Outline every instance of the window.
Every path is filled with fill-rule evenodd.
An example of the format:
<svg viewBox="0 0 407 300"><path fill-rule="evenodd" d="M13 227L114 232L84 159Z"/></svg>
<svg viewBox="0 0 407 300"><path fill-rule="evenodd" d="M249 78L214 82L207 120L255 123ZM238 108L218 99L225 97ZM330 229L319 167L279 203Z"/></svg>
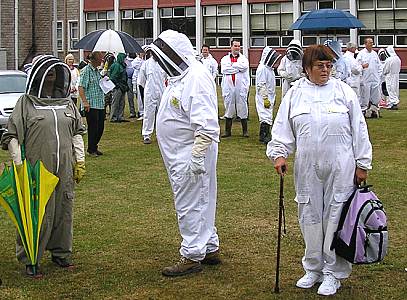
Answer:
<svg viewBox="0 0 407 300"><path fill-rule="evenodd" d="M364 40L367 38L372 38L373 40L374 46L376 45L375 41L375 37L371 35L359 35L359 45L360 47L364 47Z"/></svg>
<svg viewBox="0 0 407 300"><path fill-rule="evenodd" d="M121 30L129 34L134 37L140 45L144 45L152 43L153 31L153 20L149 16L149 12L153 13L151 9L135 9L128 11L122 11ZM123 19L123 13L126 12L127 17Z"/></svg>
<svg viewBox="0 0 407 300"><path fill-rule="evenodd" d="M114 29L114 11L100 11L98 12L88 12L86 15L86 33L88 33L95 30L104 29ZM123 18L123 14L122 12L122 16ZM127 18L127 14L125 14L126 16Z"/></svg>
<svg viewBox="0 0 407 300"><path fill-rule="evenodd" d="M205 44L207 41L210 46L225 47L230 47L230 40L233 38L241 39L242 33L242 9L240 3L235 5L229 5L207 6L203 7L203 18L204 38ZM264 4L262 4L262 5L264 9Z"/></svg>
<svg viewBox="0 0 407 300"><path fill-rule="evenodd" d="M274 37L279 36L291 36L290 26L293 24L293 9L292 2L283 2L279 3L265 3L260 4L258 3L250 5L250 17L249 21L251 41L251 47L263 47L265 42L261 43L261 39L266 38L266 44L270 46L279 47L281 46L280 39ZM275 36L269 40L268 38L272 36Z"/></svg>
<svg viewBox="0 0 407 300"><path fill-rule="evenodd" d="M68 22L69 30L69 34L68 38L69 44L69 49L70 51L75 50L74 47L78 41L79 39L79 32L78 21L70 21Z"/></svg>
<svg viewBox="0 0 407 300"><path fill-rule="evenodd" d="M393 8L393 0L376 0L376 5L377 9L389 9Z"/></svg>
<svg viewBox="0 0 407 300"><path fill-rule="evenodd" d="M359 5L359 9L374 9L374 0L360 0L358 1Z"/></svg>
<svg viewBox="0 0 407 300"><path fill-rule="evenodd" d="M396 39L396 46L407 46L407 35L403 35L405 36L397 36Z"/></svg>
<svg viewBox="0 0 407 300"><path fill-rule="evenodd" d="M63 51L63 36L64 38L63 29L63 22L61 21L57 21L56 33L56 37L57 49L59 51Z"/></svg>
<svg viewBox="0 0 407 300"><path fill-rule="evenodd" d="M334 8L334 1L319 1L319 9L330 9Z"/></svg>
<svg viewBox="0 0 407 300"><path fill-rule="evenodd" d="M385 46L394 45L394 39L393 35L388 35L390 36L378 36L377 39L379 48L380 47Z"/></svg>
<svg viewBox="0 0 407 300"><path fill-rule="evenodd" d="M124 10L126 11L122 11L122 19L131 19L133 14L133 11L131 10Z"/></svg>
<svg viewBox="0 0 407 300"><path fill-rule="evenodd" d="M195 14L192 15L192 11L195 11L195 7L177 7L173 8L161 8L161 32L168 29L172 29L183 33L188 36L191 41L191 43L195 42L196 30L196 21ZM185 15L188 10L189 12L188 16Z"/></svg>
<svg viewBox="0 0 407 300"><path fill-rule="evenodd" d="M315 36L303 36L302 39L302 45L305 46L313 45L319 43L317 42L318 38Z"/></svg>

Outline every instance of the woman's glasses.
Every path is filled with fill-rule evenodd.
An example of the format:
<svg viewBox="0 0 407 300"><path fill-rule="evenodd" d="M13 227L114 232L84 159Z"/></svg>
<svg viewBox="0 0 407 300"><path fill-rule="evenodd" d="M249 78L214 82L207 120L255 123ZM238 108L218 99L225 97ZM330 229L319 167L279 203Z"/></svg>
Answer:
<svg viewBox="0 0 407 300"><path fill-rule="evenodd" d="M329 62L330 63L320 63L313 65L313 66L317 68L317 69L322 71L323 70L326 68L326 69L331 70L333 68L333 64Z"/></svg>

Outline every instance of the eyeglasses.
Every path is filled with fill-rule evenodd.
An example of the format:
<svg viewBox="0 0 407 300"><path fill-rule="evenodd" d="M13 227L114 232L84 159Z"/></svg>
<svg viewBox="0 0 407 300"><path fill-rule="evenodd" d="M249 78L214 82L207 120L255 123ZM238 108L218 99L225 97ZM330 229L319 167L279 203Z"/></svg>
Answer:
<svg viewBox="0 0 407 300"><path fill-rule="evenodd" d="M321 70L321 71L325 69L325 68L329 70L333 68L333 64L331 63L319 63L314 65L313 66L317 68L319 69L317 70Z"/></svg>

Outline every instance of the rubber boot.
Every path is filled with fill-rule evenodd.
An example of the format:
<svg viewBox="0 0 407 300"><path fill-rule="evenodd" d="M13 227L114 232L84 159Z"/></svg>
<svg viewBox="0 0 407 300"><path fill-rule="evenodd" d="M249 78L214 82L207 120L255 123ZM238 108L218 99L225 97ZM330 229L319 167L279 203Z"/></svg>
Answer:
<svg viewBox="0 0 407 300"><path fill-rule="evenodd" d="M264 127L265 135L263 143L266 145L271 141L271 125L266 123L264 123Z"/></svg>
<svg viewBox="0 0 407 300"><path fill-rule="evenodd" d="M249 137L248 130L247 119L241 119L242 129L243 135L242 133L243 137Z"/></svg>
<svg viewBox="0 0 407 300"><path fill-rule="evenodd" d="M225 118L225 133L220 137L224 138L232 136L231 135L232 122L232 118Z"/></svg>
<svg viewBox="0 0 407 300"><path fill-rule="evenodd" d="M266 123L262 122L260 124L259 138L259 142L264 143L265 141L266 134L265 127Z"/></svg>

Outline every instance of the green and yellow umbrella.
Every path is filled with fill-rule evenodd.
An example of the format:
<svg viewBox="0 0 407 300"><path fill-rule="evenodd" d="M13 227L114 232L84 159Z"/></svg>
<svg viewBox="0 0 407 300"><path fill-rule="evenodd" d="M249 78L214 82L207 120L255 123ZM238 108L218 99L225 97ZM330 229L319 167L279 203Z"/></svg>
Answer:
<svg viewBox="0 0 407 300"><path fill-rule="evenodd" d="M37 161L33 168L25 158L23 164L18 166L13 163L9 168L7 165L0 176L0 203L4 208L15 225L21 238L26 253L31 262L34 267L37 263L37 257L40 231L47 203L59 180L56 176L47 170L41 161ZM36 273L35 267L34 272Z"/></svg>

